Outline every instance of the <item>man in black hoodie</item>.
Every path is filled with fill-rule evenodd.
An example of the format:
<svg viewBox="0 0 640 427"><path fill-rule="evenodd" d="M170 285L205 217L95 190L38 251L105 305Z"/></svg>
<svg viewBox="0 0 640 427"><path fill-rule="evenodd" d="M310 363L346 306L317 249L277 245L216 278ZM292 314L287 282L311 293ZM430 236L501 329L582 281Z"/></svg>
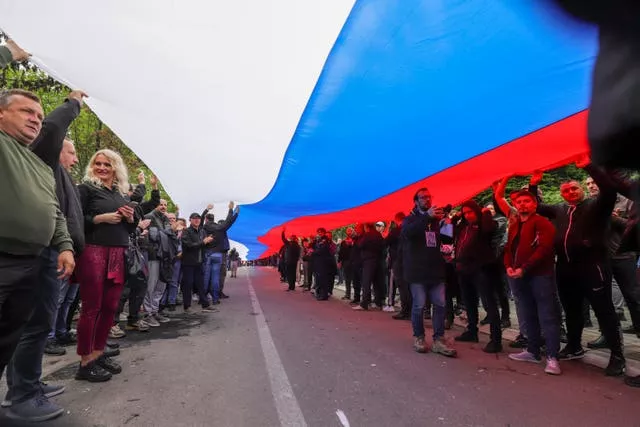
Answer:
<svg viewBox="0 0 640 427"><path fill-rule="evenodd" d="M625 370L625 359L623 353L620 324L612 302L612 278L609 251L607 246L610 218L616 201L617 193L606 175L600 169L589 164L589 158L585 158L576 163L577 167L582 167L593 177L601 191L596 198L586 198L580 183L573 181L563 183L559 189L566 202L558 205L538 204L538 213L550 219L557 229L555 247L557 255L556 274L559 296L566 315L568 343L559 353L559 359L569 360L583 358L585 353L581 343L584 321L582 312L583 302L585 298L589 301L598 319L603 335L610 346L611 352L610 360L605 372L608 376L622 375ZM537 186L542 178L542 173L537 173L530 179L530 191L537 195Z"/></svg>
<svg viewBox="0 0 640 427"><path fill-rule="evenodd" d="M3 406L9 408L11 418L25 421L50 419L58 416L65 410L47 399L64 392L64 385L49 385L41 382L42 360L54 317L57 310L60 291L68 279L58 280L57 264L58 252L50 246L40 255L41 267L33 312L21 336L6 373L8 391ZM40 134L30 146L31 150L53 170L56 186L56 193L61 211L66 218L68 231L73 241L76 258L84 247L83 215L78 192L68 170L60 162L66 134L71 123L78 115L86 94L81 91L72 91L62 105L49 114L44 120Z"/></svg>
<svg viewBox="0 0 640 427"><path fill-rule="evenodd" d="M284 256L285 274L288 285L287 292L295 291L296 276L296 272L301 249L298 243L297 236L293 235L287 240L285 233L287 229L283 229L281 237L285 247Z"/></svg>
<svg viewBox="0 0 640 427"><path fill-rule="evenodd" d="M426 352L423 313L428 292L434 308L432 317L434 330L433 337L432 351L448 357L455 357L458 353L453 349L449 348L444 340L445 322L445 262L440 249L440 228L444 213L443 209L432 206L432 196L427 188L421 188L414 195L414 209L404 220L401 233L401 247L405 280L409 283L413 299L412 314L412 322L414 338L414 350L420 353Z"/></svg>

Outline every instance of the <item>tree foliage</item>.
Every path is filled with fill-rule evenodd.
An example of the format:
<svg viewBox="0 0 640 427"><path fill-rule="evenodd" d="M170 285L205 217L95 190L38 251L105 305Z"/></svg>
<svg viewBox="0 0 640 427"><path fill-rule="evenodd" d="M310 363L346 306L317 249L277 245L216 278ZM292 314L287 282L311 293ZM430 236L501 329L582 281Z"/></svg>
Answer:
<svg viewBox="0 0 640 427"><path fill-rule="evenodd" d="M153 173L148 166L111 131L88 107L84 106L79 115L69 128L68 137L74 141L79 161L72 173L75 180L80 182L85 172L86 167L92 155L99 149L108 148L118 152L122 157L128 169L130 181L134 185L138 183L137 176L141 170L147 176L147 183L148 193L151 189L148 183L148 179ZM29 63L17 64L13 63L0 72L0 88L7 89L17 88L31 91L40 97L45 115L49 113L63 103L71 89L53 79L34 65ZM174 210L175 206L169 196L160 184L161 196L169 202L169 210ZM0 31L0 42L6 38Z"/></svg>

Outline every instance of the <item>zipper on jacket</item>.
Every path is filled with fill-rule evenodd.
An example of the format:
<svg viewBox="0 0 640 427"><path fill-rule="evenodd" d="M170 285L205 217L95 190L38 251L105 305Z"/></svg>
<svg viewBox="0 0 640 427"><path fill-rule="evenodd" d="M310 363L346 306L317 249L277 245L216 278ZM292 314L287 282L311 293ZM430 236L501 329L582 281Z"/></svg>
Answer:
<svg viewBox="0 0 640 427"><path fill-rule="evenodd" d="M604 283L604 277L601 269L599 265L597 264L596 263L596 267L599 273L601 281Z"/></svg>
<svg viewBox="0 0 640 427"><path fill-rule="evenodd" d="M567 262L570 262L569 254L568 253L567 242L569 234L571 230L573 215L576 209L576 206L570 206L568 211L569 217L569 222L567 228L567 230L565 234L564 241L565 257L566 255Z"/></svg>

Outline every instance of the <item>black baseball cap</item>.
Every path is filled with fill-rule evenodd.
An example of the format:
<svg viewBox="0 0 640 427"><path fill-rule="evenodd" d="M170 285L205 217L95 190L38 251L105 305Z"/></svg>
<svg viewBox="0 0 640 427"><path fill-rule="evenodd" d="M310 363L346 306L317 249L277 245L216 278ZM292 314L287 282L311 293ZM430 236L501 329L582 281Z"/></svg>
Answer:
<svg viewBox="0 0 640 427"><path fill-rule="evenodd" d="M192 213L189 217L189 219L194 219L196 218L201 219L201 215L197 213L193 212L195 213Z"/></svg>

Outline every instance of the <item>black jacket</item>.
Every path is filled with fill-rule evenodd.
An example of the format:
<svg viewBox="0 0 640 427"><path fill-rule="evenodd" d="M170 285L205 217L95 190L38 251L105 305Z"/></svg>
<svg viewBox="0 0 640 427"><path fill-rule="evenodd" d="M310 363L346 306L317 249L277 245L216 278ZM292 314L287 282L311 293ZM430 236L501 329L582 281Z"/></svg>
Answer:
<svg viewBox="0 0 640 427"><path fill-rule="evenodd" d="M84 227L86 244L104 246L129 247L129 235L135 231L138 219L137 217L133 223L129 223L124 220L117 224L109 224L105 223L95 224L93 222L94 217L101 214L117 212L116 211L127 203L124 197L116 186L110 189L103 186L98 186L92 183L84 183L78 186L85 224Z"/></svg>
<svg viewBox="0 0 640 427"><path fill-rule="evenodd" d="M440 250L440 225L439 220L430 216L426 213L422 213L414 209L409 216L406 217L403 223L401 233L401 246L404 278L407 283L418 283L431 284L445 282L445 262ZM435 233L436 241L435 247L428 247L426 240L426 232L431 232Z"/></svg>
<svg viewBox="0 0 640 427"><path fill-rule="evenodd" d="M70 175L60 164L59 160L66 134L70 125L80 112L80 103L75 100L68 100L53 111L44 119L41 132L30 146L31 150L52 169L56 184L56 193L61 211L66 218L68 231L73 241L76 257L81 252L85 245L84 222L79 192Z"/></svg>
<svg viewBox="0 0 640 427"><path fill-rule="evenodd" d="M554 205L539 204L537 212L551 220L556 229L555 240L554 244L559 263L581 263L599 262L609 257L608 240L610 229L610 219L617 196L616 190L610 185L610 181L605 173L597 167L589 166L584 169L590 174L600 189L599 197L587 199L572 207L566 203ZM533 194L537 194L537 186L530 186L530 190Z"/></svg>
<svg viewBox="0 0 640 427"><path fill-rule="evenodd" d="M492 263L496 260L495 252L492 247L492 238L495 232L497 225L489 212L482 213L479 224L471 224L462 219L456 224L455 233L455 262L457 270L467 272L476 271L480 268Z"/></svg>
<svg viewBox="0 0 640 427"><path fill-rule="evenodd" d="M399 226L389 230L389 232L385 238L385 242L388 248L390 265L393 266L398 261L399 257L398 253L399 249L401 230L401 226Z"/></svg>
<svg viewBox="0 0 640 427"><path fill-rule="evenodd" d="M201 231L190 226L183 231L181 239L182 245L182 266L196 266L202 264L202 259L203 239Z"/></svg>
<svg viewBox="0 0 640 427"><path fill-rule="evenodd" d="M232 226L238 216L235 215L233 210L229 209L226 219L222 223L217 223L214 221L208 221L203 227L205 236L213 236L213 241L204 247L204 250L208 252L225 252L229 249L228 246L227 230ZM204 219L207 215L208 211L206 209L203 214Z"/></svg>
<svg viewBox="0 0 640 427"><path fill-rule="evenodd" d="M341 242L338 252L338 262L343 263L347 263L351 262L351 258L354 247L354 243L353 239L347 238Z"/></svg>
<svg viewBox="0 0 640 427"><path fill-rule="evenodd" d="M384 238L382 236L378 231L374 229L364 233L362 237L358 240L357 244L361 251L360 255L363 262L368 261L378 261L382 260L385 246Z"/></svg>
<svg viewBox="0 0 640 427"><path fill-rule="evenodd" d="M295 265L299 261L300 257L301 250L299 244L295 241L291 241L287 240L283 230L281 238L284 243L285 250L284 253L284 260L285 264L291 265Z"/></svg>

